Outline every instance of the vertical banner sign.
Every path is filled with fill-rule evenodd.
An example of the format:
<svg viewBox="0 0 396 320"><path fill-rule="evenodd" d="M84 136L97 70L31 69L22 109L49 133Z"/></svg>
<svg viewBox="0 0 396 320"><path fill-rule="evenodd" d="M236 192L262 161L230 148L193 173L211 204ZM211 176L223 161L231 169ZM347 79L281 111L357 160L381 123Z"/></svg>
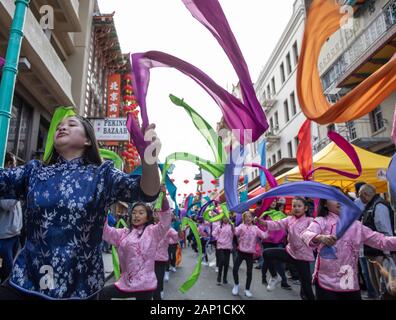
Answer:
<svg viewBox="0 0 396 320"><path fill-rule="evenodd" d="M121 103L121 75L119 74L111 74L113 75L109 75L107 80L108 88L107 93L108 91L107 106L107 117L110 118L115 118L119 117L120 113Z"/></svg>

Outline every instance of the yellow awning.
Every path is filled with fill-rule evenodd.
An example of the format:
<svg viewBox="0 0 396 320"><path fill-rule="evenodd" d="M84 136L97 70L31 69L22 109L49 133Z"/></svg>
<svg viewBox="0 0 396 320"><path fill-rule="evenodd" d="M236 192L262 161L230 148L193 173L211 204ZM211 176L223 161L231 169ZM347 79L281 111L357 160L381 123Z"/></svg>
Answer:
<svg viewBox="0 0 396 320"><path fill-rule="evenodd" d="M386 171L390 163L391 158L379 155L354 146L362 165L362 174L358 179L354 180L328 171L320 170L314 173L314 181L320 182L329 185L333 185L341 187L345 191L349 191L354 192L354 184L359 181L365 182L376 186L378 193L383 193L387 191ZM353 173L357 173L352 163L342 150L333 142L332 142L313 157L314 168L325 166ZM296 167L276 178L279 184L294 181L301 181L302 179L297 165Z"/></svg>

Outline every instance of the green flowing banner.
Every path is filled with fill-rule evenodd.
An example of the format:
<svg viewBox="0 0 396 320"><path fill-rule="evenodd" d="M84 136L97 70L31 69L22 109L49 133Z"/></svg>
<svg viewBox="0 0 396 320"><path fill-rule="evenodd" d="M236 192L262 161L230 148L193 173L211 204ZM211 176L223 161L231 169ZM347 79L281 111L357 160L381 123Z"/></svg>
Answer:
<svg viewBox="0 0 396 320"><path fill-rule="evenodd" d="M117 251L115 246L112 246L112 258L113 264L114 274L116 281L120 278L120 272L119 259ZM123 219L121 219L117 222L116 227L117 228L121 227L119 226L121 225L126 228L128 228L127 224L126 223Z"/></svg>
<svg viewBox="0 0 396 320"><path fill-rule="evenodd" d="M44 153L43 160L44 162L48 161L52 154L53 150L55 132L58 125L61 121L67 117L73 116L77 114L75 109L71 106L65 107L67 106L63 106L57 108L51 120L50 126L47 137L47 140Z"/></svg>
<svg viewBox="0 0 396 320"><path fill-rule="evenodd" d="M182 221L182 225L181 228L184 229L188 224L196 240L199 254L197 263L189 279L184 282L179 289L181 293L185 293L193 287L198 280L200 275L201 270L202 258L203 255L202 250L202 245L197 227L194 221L189 218L185 217Z"/></svg>
<svg viewBox="0 0 396 320"><path fill-rule="evenodd" d="M221 139L207 121L183 100L171 94L169 97L173 104L183 108L189 115L194 125L207 141L213 152L215 160L215 162L210 161L189 153L181 152L177 152L170 155L166 158L164 167L162 171L162 182L164 182L167 173L170 167L174 162L179 160L192 162L204 170L208 172L215 178L219 178L224 173L225 167L225 160L226 154ZM163 193L161 193L154 208L159 209L162 202Z"/></svg>

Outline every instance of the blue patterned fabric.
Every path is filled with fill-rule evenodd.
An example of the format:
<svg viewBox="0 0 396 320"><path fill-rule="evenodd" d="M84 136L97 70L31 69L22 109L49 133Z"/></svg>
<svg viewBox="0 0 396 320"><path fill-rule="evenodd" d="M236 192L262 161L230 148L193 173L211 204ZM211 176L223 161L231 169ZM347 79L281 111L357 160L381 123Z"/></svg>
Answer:
<svg viewBox="0 0 396 320"><path fill-rule="evenodd" d="M11 285L27 293L36 294L48 299L83 299L95 295L104 285L104 272L101 247L103 228L109 206L118 201L133 202L138 200L148 202L154 201L156 197L148 197L140 190L140 177L126 174L114 168L113 163L108 160L99 166L85 163L81 157L70 161L60 159L55 165L45 166L40 162L35 160L23 166L12 169L0 169L0 198L25 200L27 207L25 214L26 218L27 239L25 246L17 257L10 282Z"/></svg>

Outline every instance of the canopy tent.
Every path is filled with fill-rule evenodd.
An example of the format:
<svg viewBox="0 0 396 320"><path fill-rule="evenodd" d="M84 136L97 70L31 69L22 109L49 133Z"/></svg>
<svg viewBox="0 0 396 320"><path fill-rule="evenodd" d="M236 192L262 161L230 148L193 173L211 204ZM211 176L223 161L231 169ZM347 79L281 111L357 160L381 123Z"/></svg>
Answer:
<svg viewBox="0 0 396 320"><path fill-rule="evenodd" d="M340 187L345 191L354 192L354 184L359 181L365 182L376 186L378 193L383 193L388 191L386 176L386 171L390 163L391 158L379 155L354 146L362 165L362 175L356 180L323 170L316 171L314 174L314 181L323 183L328 185L332 185ZM349 159L339 147L333 142L332 142L313 157L313 162L314 168L325 166L349 172L356 172L356 170ZM278 184L303 180L300 174L298 166L283 174L276 178Z"/></svg>

